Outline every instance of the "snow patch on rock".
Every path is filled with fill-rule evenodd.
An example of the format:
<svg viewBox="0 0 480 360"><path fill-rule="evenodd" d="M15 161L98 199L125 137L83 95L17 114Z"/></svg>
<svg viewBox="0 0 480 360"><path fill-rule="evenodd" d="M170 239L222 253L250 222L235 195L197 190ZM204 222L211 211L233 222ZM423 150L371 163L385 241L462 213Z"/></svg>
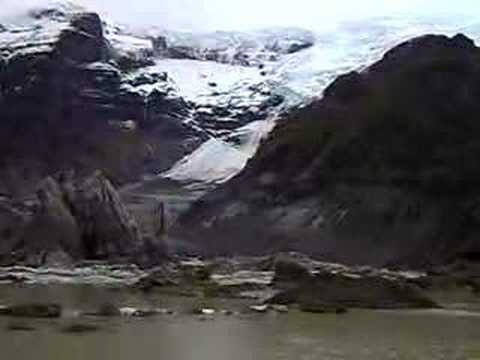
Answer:
<svg viewBox="0 0 480 360"><path fill-rule="evenodd" d="M244 139L243 143L239 146L235 146L220 139L212 138L199 147L196 151L186 157L179 162L170 170L162 175L162 176L182 182L208 184L215 185L223 183L229 180L244 168L249 159L254 155L261 141L268 135L275 125L275 119L265 121L259 121L250 124L237 130L236 133Z"/></svg>

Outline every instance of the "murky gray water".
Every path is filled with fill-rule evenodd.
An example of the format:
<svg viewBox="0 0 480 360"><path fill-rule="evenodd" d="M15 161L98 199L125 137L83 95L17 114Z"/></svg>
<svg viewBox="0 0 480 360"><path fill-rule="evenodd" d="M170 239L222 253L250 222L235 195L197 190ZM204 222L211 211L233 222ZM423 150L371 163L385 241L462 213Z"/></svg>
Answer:
<svg viewBox="0 0 480 360"><path fill-rule="evenodd" d="M63 303L68 313L60 320L27 320L22 322L31 326L36 330L25 332L12 331L7 328L18 321L0 316L0 359L31 360L154 360L244 360L248 359L259 360L282 359L290 360L325 359L379 360L392 359L443 359L447 360L464 359L480 359L480 314L473 311L405 311L393 312L353 311L344 315L312 315L292 311L287 314L271 314L215 315L212 320L203 320L197 316L185 314L196 300L185 298L169 298L158 294L148 296L128 291L85 286L71 286L60 285L46 287L0 286L0 304L34 301L53 301ZM178 315L164 315L143 319L127 318L105 319L74 319L73 310L90 310L107 301L126 306L170 307L178 311ZM65 334L60 330L71 323L88 323L100 325L101 331L85 334ZM222 309L244 309L246 304L238 301L215 301L207 305Z"/></svg>

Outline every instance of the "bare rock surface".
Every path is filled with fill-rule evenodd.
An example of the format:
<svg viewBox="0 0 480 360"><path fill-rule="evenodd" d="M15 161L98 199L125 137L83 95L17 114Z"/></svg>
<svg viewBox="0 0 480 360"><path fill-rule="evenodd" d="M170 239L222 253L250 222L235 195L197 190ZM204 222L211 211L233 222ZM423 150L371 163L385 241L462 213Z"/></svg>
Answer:
<svg viewBox="0 0 480 360"><path fill-rule="evenodd" d="M101 172L97 172L89 177L80 180L75 178L73 174L63 173L54 178L50 177L43 181L39 187L29 217L25 222L21 237L9 249L5 249L3 255L7 259L10 254L10 261L23 263L33 266L67 266L84 259L110 261L137 261L141 255L144 243L136 221L126 208L112 184Z"/></svg>

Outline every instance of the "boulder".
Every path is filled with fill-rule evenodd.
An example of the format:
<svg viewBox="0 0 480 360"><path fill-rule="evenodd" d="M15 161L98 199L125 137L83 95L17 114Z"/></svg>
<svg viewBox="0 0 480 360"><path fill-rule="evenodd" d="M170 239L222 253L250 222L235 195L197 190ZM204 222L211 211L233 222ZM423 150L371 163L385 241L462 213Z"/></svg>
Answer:
<svg viewBox="0 0 480 360"><path fill-rule="evenodd" d="M59 318L62 313L62 307L57 304L41 304L34 303L30 304L14 305L3 308L0 308L0 315L13 317L30 318Z"/></svg>
<svg viewBox="0 0 480 360"><path fill-rule="evenodd" d="M298 304L303 311L310 312L335 312L345 308L391 309L412 308L434 308L438 306L435 302L427 297L416 287L402 280L394 280L380 276L365 276L329 273L323 273L297 282L294 286L290 286L267 301L273 304Z"/></svg>
<svg viewBox="0 0 480 360"><path fill-rule="evenodd" d="M312 276L310 271L307 266L301 263L297 260L287 255L280 255L275 258L274 264L274 277L273 281L277 283L282 282L295 282L302 281L308 279Z"/></svg>
<svg viewBox="0 0 480 360"><path fill-rule="evenodd" d="M177 286L179 282L177 282L172 279L172 275L168 271L163 268L157 268L159 269L152 270L149 274L144 276L137 281L134 285L134 287L142 291L147 292L151 291L152 289L165 287L170 286Z"/></svg>
<svg viewBox="0 0 480 360"><path fill-rule="evenodd" d="M100 317L118 317L122 315L120 309L116 306L110 303L106 303L102 305L101 305L97 311L93 312L86 313L86 315Z"/></svg>

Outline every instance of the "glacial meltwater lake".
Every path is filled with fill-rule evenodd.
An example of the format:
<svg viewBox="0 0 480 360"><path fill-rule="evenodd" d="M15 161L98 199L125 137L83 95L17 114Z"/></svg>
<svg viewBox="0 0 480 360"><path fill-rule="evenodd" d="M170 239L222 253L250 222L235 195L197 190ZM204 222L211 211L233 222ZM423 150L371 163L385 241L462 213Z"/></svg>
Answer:
<svg viewBox="0 0 480 360"><path fill-rule="evenodd" d="M292 310L285 314L273 312L265 313L252 313L247 310L248 302L241 300L202 300L204 304L219 310L231 310L237 313L231 315L218 313L210 317L204 317L187 313L200 300L184 297L170 297L159 294L144 294L130 290L76 285L29 286L25 285L1 285L0 290L0 304L34 302L54 302L63 304L65 314L59 319L35 320L0 317L0 359L11 360L255 360L327 360L331 359L368 360L402 359L447 360L480 359L480 304L451 304L463 310L399 311L380 311L354 310L342 315L315 315ZM145 318L121 317L113 318L78 317L78 311L90 311L107 302L132 307L168 308L177 312ZM98 331L77 334L63 332L66 327L75 324L92 325L100 327Z"/></svg>

